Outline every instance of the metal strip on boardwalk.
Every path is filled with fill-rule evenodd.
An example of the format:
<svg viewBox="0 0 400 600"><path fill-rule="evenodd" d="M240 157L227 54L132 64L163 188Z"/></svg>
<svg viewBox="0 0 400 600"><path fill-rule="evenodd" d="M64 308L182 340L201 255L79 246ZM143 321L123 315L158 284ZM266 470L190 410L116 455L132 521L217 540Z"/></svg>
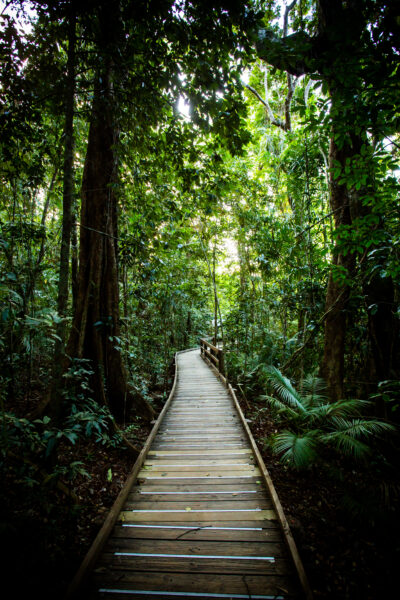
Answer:
<svg viewBox="0 0 400 600"><path fill-rule="evenodd" d="M177 371L173 390L142 452L126 485L108 517L108 525L96 541L69 591L68 597L101 598L112 599L130 595L138 599L153 598L250 598L287 600L312 596L302 578L302 567L276 494L231 387L226 388L202 359L198 349L176 355Z"/></svg>

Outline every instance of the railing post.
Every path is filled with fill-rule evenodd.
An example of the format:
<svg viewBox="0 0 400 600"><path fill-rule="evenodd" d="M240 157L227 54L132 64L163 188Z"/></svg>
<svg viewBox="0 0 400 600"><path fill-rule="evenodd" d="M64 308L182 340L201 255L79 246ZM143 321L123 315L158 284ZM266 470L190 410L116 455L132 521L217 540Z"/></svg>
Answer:
<svg viewBox="0 0 400 600"><path fill-rule="evenodd" d="M219 349L218 357L219 359L219 370L222 375L225 375L225 368L224 351L221 349Z"/></svg>

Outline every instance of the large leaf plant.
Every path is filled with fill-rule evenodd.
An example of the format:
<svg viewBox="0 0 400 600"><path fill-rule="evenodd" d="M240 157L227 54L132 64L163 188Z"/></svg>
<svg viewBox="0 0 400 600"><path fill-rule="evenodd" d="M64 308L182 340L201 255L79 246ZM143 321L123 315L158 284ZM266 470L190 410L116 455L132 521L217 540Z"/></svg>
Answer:
<svg viewBox="0 0 400 600"><path fill-rule="evenodd" d="M292 468L303 469L321 462L328 449L340 455L356 459L366 458L371 452L373 441L380 436L394 430L393 425L383 421L363 416L361 411L366 411L371 403L365 400L353 399L345 399L334 402L329 402L323 380L310 375L304 379L300 393L287 378L275 367L269 366L266 370L267 379L276 395L266 395L265 400L276 413L278 418L284 421L286 428L269 438L268 442L274 453L278 454L283 462Z"/></svg>

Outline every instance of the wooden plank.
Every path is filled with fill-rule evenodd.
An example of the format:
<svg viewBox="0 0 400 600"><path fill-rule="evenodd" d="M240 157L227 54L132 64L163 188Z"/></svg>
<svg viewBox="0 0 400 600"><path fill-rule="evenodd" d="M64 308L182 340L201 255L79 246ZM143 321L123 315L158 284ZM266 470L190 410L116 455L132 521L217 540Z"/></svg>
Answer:
<svg viewBox="0 0 400 600"><path fill-rule="evenodd" d="M191 417L197 417L209 419L212 417L220 416L225 417L227 413L225 408L220 408L210 409L206 411L202 408L190 407L182 408L171 410L170 415L168 416L177 418L178 417L186 418L189 422Z"/></svg>
<svg viewBox="0 0 400 600"><path fill-rule="evenodd" d="M173 417L163 424L163 429L174 429L183 433L188 429L202 429L203 432L207 433L210 431L214 432L216 430L224 428L229 428L238 432L242 433L241 421L231 418L218 419L219 422L217 426L215 419L206 419L202 418L190 419L177 419ZM214 439L219 440L216 436Z"/></svg>
<svg viewBox="0 0 400 600"><path fill-rule="evenodd" d="M140 590L138 591L125 591L118 588L116 584L116 590L100 590L96 596L97 597L109 600L120 600L127 597L135 598L135 600L147 600L151 599L162 600L171 600L177 597L177 593L173 592L147 591ZM206 592L199 593L195 592L182 592L178 597L185 600L242 600L248 600L249 595L225 594L209 594ZM288 596L278 596L274 595L262 596L249 596L255 600L259 600L263 599L268 600L287 600Z"/></svg>
<svg viewBox="0 0 400 600"><path fill-rule="evenodd" d="M155 556L123 556L110 553L104 551L99 562L99 566L104 565L113 571L128 570L143 572L154 571L164 571L172 573L227 573L247 575L252 573L262 575L269 573L277 575L283 575L289 573L290 569L285 559L271 557L266 555L262 558L247 558L243 559L235 558L230 559L221 557L217 559L213 557L208 558L186 557L183 555L178 555L169 557Z"/></svg>
<svg viewBox="0 0 400 600"><path fill-rule="evenodd" d="M144 485L137 484L131 488L131 493L144 492L151 493L155 490L161 491L186 492L195 494L199 492L209 491L234 493L235 492L252 491L265 494L265 488L263 485L247 483L248 484L228 485L223 481L215 480L211 482L205 481L200 481L196 484L188 485L182 482L177 485L172 485L168 482L161 480L157 483L146 481Z"/></svg>
<svg viewBox="0 0 400 600"><path fill-rule="evenodd" d="M96 570L99 588L104 589L106 584L110 586L114 584L114 588L121 589L155 590L172 591L184 593L229 594L242 594L245 599L258 594L267 598L269 594L276 600L287 599L295 594L296 589L286 577L275 575L249 575L244 579L242 575L228 574L221 574L217 576L210 574L198 574L168 573L157 571L151 573L126 571L113 572L105 567ZM107 598L111 597L107 594Z"/></svg>
<svg viewBox="0 0 400 600"><path fill-rule="evenodd" d="M194 418L179 418L172 416L163 424L167 428L175 428L180 429L183 431L187 428L202 427L203 431L209 428L214 428L212 429L230 426L228 427L235 427L241 431L241 426L240 422L237 418L225 416L223 419L218 419L218 423L217 425L215 419L211 418L198 417Z"/></svg>
<svg viewBox="0 0 400 600"><path fill-rule="evenodd" d="M234 510L267 509L271 509L272 505L271 501L266 499L244 500L237 498L230 498L226 500L214 500L208 501L204 500L182 499L175 501L166 501L165 499L155 502L145 499L142 497L135 502L130 496L124 506L124 510L145 511L145 510L156 511L170 510L188 511L198 511L214 509L219 511Z"/></svg>
<svg viewBox="0 0 400 600"><path fill-rule="evenodd" d="M123 526L116 526L113 532L113 538L128 538L141 540L145 539L160 540L160 539L198 541L236 541L281 542L282 539L280 530L275 521L268 521L269 528L254 527L254 522L220 522L218 526L211 527L197 526L197 522L193 522L192 527L182 526L180 528L172 526L164 527L160 526L154 527L149 527L147 522L142 525L137 524L133 527Z"/></svg>
<svg viewBox="0 0 400 600"><path fill-rule="evenodd" d="M160 429L160 434L178 435L181 434L194 434L204 432L204 426L192 424L186 427L178 427L175 425L169 425ZM225 435L231 433L235 435L239 433L241 435L241 428L235 424L222 426L220 425L211 424L206 428L207 434L212 434L218 436L218 434L223 434Z"/></svg>
<svg viewBox="0 0 400 600"><path fill-rule="evenodd" d="M153 456L149 459L145 461L145 466L152 466L167 465L171 466L175 465L182 466L182 465L193 466L221 465L228 466L233 464L238 465L240 464L245 465L254 465L255 461L252 456L242 455L238 457L227 456L227 457L218 458L212 457L184 457L184 456L173 458L175 457L159 457Z"/></svg>
<svg viewBox="0 0 400 600"><path fill-rule="evenodd" d="M185 451L210 450L214 451L230 449L235 449L237 450L244 449L247 447L243 441L236 442L216 443L210 443L204 444L196 442L195 443L171 442L169 445L165 442L157 442L152 445L154 450L164 450L168 449L176 452Z"/></svg>
<svg viewBox="0 0 400 600"><path fill-rule="evenodd" d="M212 419L211 415L206 414L192 415L182 415L184 414L177 415L171 410L166 418L166 422L170 422L169 421L185 425L191 422L199 422L207 424L207 423L211 422L215 423L215 420ZM238 416L229 409L229 411L225 409L223 418L219 420L220 423L224 422L233 423L231 422L240 423Z"/></svg>
<svg viewBox="0 0 400 600"><path fill-rule="evenodd" d="M241 465L224 468L217 466L199 467L194 468L190 467L181 467L183 468L163 466L165 467L147 467L139 472L138 477L141 479L147 479L155 476L169 478L178 478L182 476L187 478L206 477L222 477L241 476L245 475L250 476L260 476L261 473L258 467L253 467L245 465Z"/></svg>
<svg viewBox="0 0 400 600"><path fill-rule="evenodd" d="M202 440L203 442L208 441L214 441L216 436L212 436L211 432L207 430L206 434L188 432L176 433L163 432L158 434L158 440L180 441L185 440ZM221 434L216 437L220 441L224 440L224 441L240 439L245 439L245 434L238 430L237 432L227 433Z"/></svg>
<svg viewBox="0 0 400 600"><path fill-rule="evenodd" d="M214 439L210 436L202 436L197 434L184 436L185 435L168 434L164 434L157 437L159 438L156 440L160 443L182 444L186 445L191 444L202 442L203 447L207 446L208 442L212 443ZM219 443L226 443L230 442L234 443L238 443L245 440L244 435L240 434L221 435L217 437L219 437Z"/></svg>
<svg viewBox="0 0 400 600"><path fill-rule="evenodd" d="M265 556L278 557L287 557L287 552L285 546L280 543L267 541L257 542L248 542L228 540L224 543L220 541L200 541L194 542L186 539L174 540L138 540L127 537L109 538L105 551L110 552L123 551L127 550L133 553L174 555L174 554L195 556L200 555L214 556L216 557L228 555L230 556L251 557Z"/></svg>
<svg viewBox="0 0 400 600"><path fill-rule="evenodd" d="M129 495L129 502L136 503L145 500L149 502L179 502L185 500L186 505L192 506L193 501L212 502L210 501L223 502L228 499L246 501L265 500L265 490L256 490L247 492L243 491L215 491L194 491L186 492L178 490L171 490L169 491L163 491L159 490L152 492L153 491L134 492Z"/></svg>
<svg viewBox="0 0 400 600"><path fill-rule="evenodd" d="M248 447L243 449L235 450L223 450L219 451L217 455L229 455L233 454L234 455L238 454L243 455L248 454L252 454L252 452ZM172 450L173 451L160 451L152 450L148 452L148 456L165 456L176 455L176 451ZM189 455L203 456L209 454L208 450L202 450L194 452L192 451L182 451L181 454L184 455Z"/></svg>
<svg viewBox="0 0 400 600"><path fill-rule="evenodd" d="M234 463L239 464L249 464L253 465L256 464L252 455L244 454L237 452L234 453L218 454L218 452L205 452L197 454L187 450L185 455L178 451L167 455L152 455L148 464L185 464L189 465L200 464L221 464L225 465Z"/></svg>
<svg viewBox="0 0 400 600"><path fill-rule="evenodd" d="M275 519L267 519L255 522L253 520L247 521L244 516L242 521L230 521L228 517L225 518L225 512L224 514L224 518L217 522L208 520L197 521L193 520L168 523L168 521L163 521L159 523L155 523L153 520L148 521L144 519L136 523L132 521L120 521L115 527L150 527L161 530L171 527L175 529L177 528L183 531L189 529L194 528L199 529L214 528L230 529L234 528L240 530L244 528L255 530L272 529L280 528L279 522Z"/></svg>
<svg viewBox="0 0 400 600"><path fill-rule="evenodd" d="M246 486L242 486L243 490L233 489L229 485L227 489L215 489L212 485L203 487L202 489L190 490L168 486L159 486L155 485L149 486L146 484L137 490L130 493L128 499L130 503L143 501L152 502L156 501L171 502L184 502L189 506L194 502L214 501L219 503L230 500L233 501L251 501L262 500L267 501L271 507L271 500L266 496L264 488L254 489L246 489ZM220 488L223 486L215 486Z"/></svg>
<svg viewBox="0 0 400 600"><path fill-rule="evenodd" d="M258 483L261 485L261 481L259 478L252 475L244 475L241 473L235 477L229 476L223 476L214 474L197 476L191 475L182 475L178 476L175 474L171 474L163 476L162 474L148 474L144 477L139 477L138 479L139 483L146 483L146 486L149 482L153 483L168 482L169 485L178 485L184 483L188 485L195 485L207 481L207 482L232 484L236 486L237 484Z"/></svg>
<svg viewBox="0 0 400 600"><path fill-rule="evenodd" d="M246 448L245 444L241 441L237 442L215 443L211 444L192 443L174 442L170 444L160 441L152 445L155 451L164 451L168 448L172 452L176 454L182 452L194 453L200 450L216 452L224 450L229 450L233 449L236 451L241 450Z"/></svg>
<svg viewBox="0 0 400 600"><path fill-rule="evenodd" d="M152 457L151 460L145 461L144 468L160 468L167 467L173 470L172 467L181 468L190 467L194 468L198 467L207 468L208 466L229 467L249 466L251 467L255 466L254 458L244 455L236 457L228 456L219 458L211 457L186 457L182 456L178 457Z"/></svg>
<svg viewBox="0 0 400 600"><path fill-rule="evenodd" d="M176 522L207 521L217 522L224 520L237 521L246 520L253 521L276 520L276 513L272 510L246 510L244 509L239 511L231 510L224 511L218 510L193 510L189 511L183 510L178 510L174 512L166 512L158 511L142 512L137 510L125 511L121 511L119 516L120 522L130 523L139 522L143 520L151 522Z"/></svg>
<svg viewBox="0 0 400 600"><path fill-rule="evenodd" d="M171 411L195 408L203 410L205 412L211 408L228 410L234 415L233 406L229 399L222 399L202 400L196 397L196 399L175 402L173 408Z"/></svg>

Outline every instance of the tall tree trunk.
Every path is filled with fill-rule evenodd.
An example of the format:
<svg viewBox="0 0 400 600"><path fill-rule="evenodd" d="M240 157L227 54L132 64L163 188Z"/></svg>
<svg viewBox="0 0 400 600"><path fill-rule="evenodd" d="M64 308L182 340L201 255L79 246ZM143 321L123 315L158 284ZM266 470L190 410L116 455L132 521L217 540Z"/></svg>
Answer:
<svg viewBox="0 0 400 600"><path fill-rule="evenodd" d="M73 128L75 93L76 82L75 78L76 34L76 15L72 12L69 18L67 74L67 89L65 99L65 122L64 135L65 141L64 152L63 187L63 208L62 231L59 272L58 297L57 301L58 315L62 319L58 324L57 329L58 339L55 348L55 365L60 364L59 360L63 352L66 334L66 327L65 318L67 314L69 287L70 249L73 220L74 186L74 132Z"/></svg>
<svg viewBox="0 0 400 600"><path fill-rule="evenodd" d="M80 226L80 246L76 306L66 353L71 357L91 359L94 370L93 385L96 396L108 405L118 421L124 421L132 408L144 418L152 419L154 412L144 399L134 396L127 384L127 376L116 340L120 333L118 273L117 256L117 200L115 192L117 177L116 145L118 140L118 131L114 121L111 60L106 58L104 66L96 77L92 112L82 185L82 196Z"/></svg>
<svg viewBox="0 0 400 600"><path fill-rule="evenodd" d="M320 375L326 380L331 400L337 400L343 397L344 359L344 355L347 323L346 308L349 299L350 289L348 284L339 279L335 280L331 270L328 282L325 307L324 348L322 361L320 367ZM338 183L333 176L333 165L338 162L344 165L347 157L353 151L347 147L339 149L334 139L334 133L332 133L330 148L330 194L331 208L334 212L336 228L351 224L350 199L346 186ZM350 253L345 256L339 252L333 254L332 265L334 270L343 268L348 277L352 275L354 270L354 256Z"/></svg>

